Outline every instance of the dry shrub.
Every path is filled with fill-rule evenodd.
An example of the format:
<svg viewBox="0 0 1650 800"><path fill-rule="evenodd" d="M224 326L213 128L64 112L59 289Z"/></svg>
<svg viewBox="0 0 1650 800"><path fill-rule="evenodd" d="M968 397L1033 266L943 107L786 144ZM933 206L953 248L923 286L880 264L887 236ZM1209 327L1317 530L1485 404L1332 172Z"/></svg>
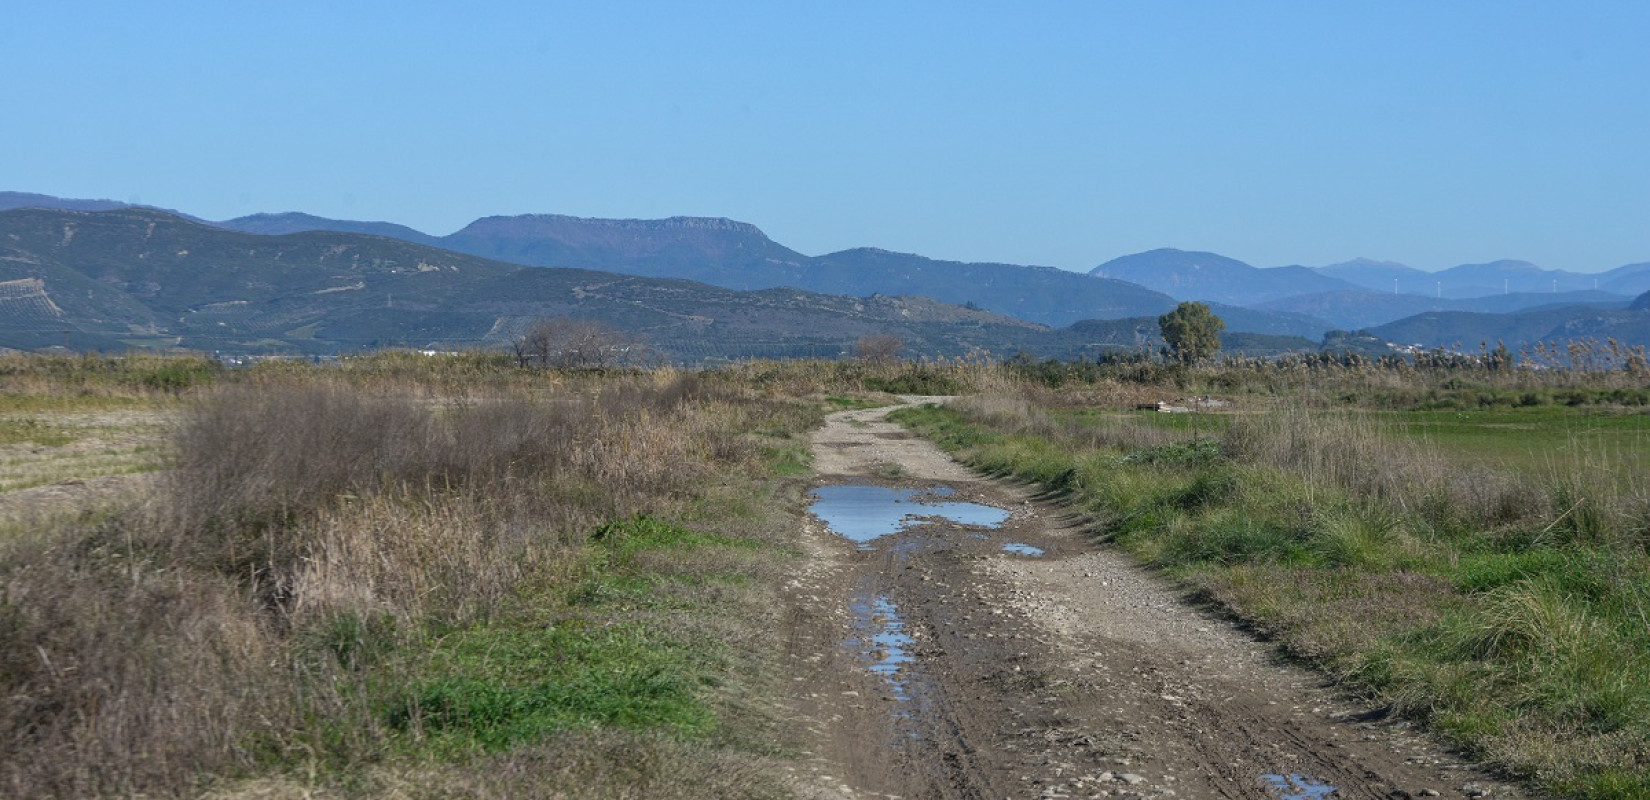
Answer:
<svg viewBox="0 0 1650 800"><path fill-rule="evenodd" d="M432 503L404 497L375 496L322 513L312 526L294 533L305 538L304 554L293 578L289 613L296 626L348 613L365 619L384 614L412 622L433 617L459 623L502 601L527 575L541 577L570 563L568 542L550 532L592 527L599 518L570 507L485 502L466 495Z"/></svg>
<svg viewBox="0 0 1650 800"><path fill-rule="evenodd" d="M1542 494L1526 481L1507 474L1452 466L1443 455L1426 448L1421 443L1389 433L1362 415L1320 414L1302 410L1288 410L1265 414L1236 416L1222 439L1222 446L1235 458L1280 469L1307 482L1343 488L1358 497L1392 504L1401 510L1426 514L1436 520L1458 520L1479 525L1495 525L1541 511Z"/></svg>
<svg viewBox="0 0 1650 800"><path fill-rule="evenodd" d="M177 463L169 493L182 528L190 528L210 521L250 523L313 509L343 493L365 491L388 482L404 482L428 475L432 411L403 398L366 396L339 385L320 384L285 387L257 384L232 386L205 396L185 417L176 435Z"/></svg>
<svg viewBox="0 0 1650 800"><path fill-rule="evenodd" d="M261 384L229 387L206 396L184 420L177 435L178 465L169 477L166 529L170 545L188 552L191 561L232 573L269 573L265 581L278 595L290 588L281 583L309 543L293 533L328 508L386 492L408 495L470 493L495 503L541 493L562 503L595 504L594 512L606 516L632 514L648 501L689 484L703 472L703 458L737 454L725 443L736 431L717 437L702 415L685 412L693 389L668 382L662 390L629 381L597 393L536 398L510 395L445 405L405 396L374 394L331 381L277 387ZM706 439L722 445L705 453Z"/></svg>
<svg viewBox="0 0 1650 800"><path fill-rule="evenodd" d="M286 728L295 721L284 691L273 638L233 579L192 570L164 567L131 557L119 541L81 531L57 531L6 551L0 564L0 684L8 700L0 710L0 794L15 797L169 794L182 790L199 771L223 771L250 764L255 755L242 749L259 737Z"/></svg>
<svg viewBox="0 0 1650 800"><path fill-rule="evenodd" d="M610 800L698 800L702 798L772 798L792 795L774 776L775 768L759 758L646 733L604 730L566 733L545 742L459 766L428 765L410 769L375 769L347 793L288 778L239 781L202 795L209 800L313 800L348 796L394 800L563 800L571 797Z"/></svg>
<svg viewBox="0 0 1650 800"><path fill-rule="evenodd" d="M73 523L11 541L0 552L0 694L0 796L190 795L203 775L233 774L273 758L303 762L324 746L346 759L377 751L383 733L350 685L354 629L388 619L389 638L417 635L418 628L484 617L527 581L539 586L569 585L574 551L600 520L666 512L691 498L704 475L761 456L742 433L790 413L714 381L669 373L594 377L499 386L453 399L403 386L402 379L285 371L212 390L190 408L176 433L176 466L147 507L122 510L100 523ZM323 744L318 725L341 731Z"/></svg>
<svg viewBox="0 0 1650 800"><path fill-rule="evenodd" d="M1030 401L1018 395L993 393L964 397L951 402L948 406L962 414L968 419L1003 431L1022 432L1028 431L1046 420L1046 415L1033 409Z"/></svg>
<svg viewBox="0 0 1650 800"><path fill-rule="evenodd" d="M1111 418L1099 417L1082 420L1055 418L1040 409L1044 407L1020 394L992 394L957 399L949 405L969 420L1002 431L1039 436L1094 449L1120 450L1130 452L1183 441L1185 434L1148 424L1132 416L1121 414Z"/></svg>

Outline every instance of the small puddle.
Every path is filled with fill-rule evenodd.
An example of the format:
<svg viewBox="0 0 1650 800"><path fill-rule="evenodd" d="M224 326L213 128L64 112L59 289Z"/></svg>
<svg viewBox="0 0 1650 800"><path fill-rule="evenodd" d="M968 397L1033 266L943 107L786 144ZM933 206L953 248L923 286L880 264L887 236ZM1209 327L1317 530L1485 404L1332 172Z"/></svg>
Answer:
<svg viewBox="0 0 1650 800"><path fill-rule="evenodd" d="M1021 543L1021 541L1010 541L1010 543L1003 544L1003 553L1012 553L1018 556L1040 556L1044 553L1044 549L1032 544Z"/></svg>
<svg viewBox="0 0 1650 800"><path fill-rule="evenodd" d="M1313 779L1299 775L1263 774L1262 778L1280 800L1322 800L1336 795L1338 789L1334 786L1317 782Z"/></svg>
<svg viewBox="0 0 1650 800"><path fill-rule="evenodd" d="M1025 543L1012 542L1003 544L1002 548L1005 552L1022 555L1037 557L1043 556L1046 552L1042 549Z"/></svg>
<svg viewBox="0 0 1650 800"><path fill-rule="evenodd" d="M954 493L948 486L924 490L901 489L863 485L834 485L821 487L809 493L816 500L810 510L836 533L860 544L861 549L871 549L868 544L878 538L898 533L927 519L940 518L962 525L998 527L1011 515L1007 510L975 503L938 500Z"/></svg>
<svg viewBox="0 0 1650 800"><path fill-rule="evenodd" d="M903 703L910 700L902 673L903 667L913 659L908 650L913 641L899 615L897 606L885 596L877 595L872 597L856 599L851 605L854 621L855 636L843 644L865 653L870 660L870 670L882 676L890 683L892 697Z"/></svg>

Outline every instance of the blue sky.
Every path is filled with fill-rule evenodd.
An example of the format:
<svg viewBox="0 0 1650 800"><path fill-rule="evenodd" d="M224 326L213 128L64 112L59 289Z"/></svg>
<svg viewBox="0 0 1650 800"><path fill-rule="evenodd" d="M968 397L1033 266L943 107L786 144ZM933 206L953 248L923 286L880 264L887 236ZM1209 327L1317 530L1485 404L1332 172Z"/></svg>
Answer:
<svg viewBox="0 0 1650 800"><path fill-rule="evenodd" d="M757 224L776 240L810 255L868 245L944 258L1044 264L1084 271L1117 255L1158 247L1212 250L1259 265L1324 264L1364 255L1430 269L1510 257L1586 272L1650 258L1650 2L1581 2L552 3L290 2L285 3L17 2L0 17L0 189L145 202L217 219L262 211L300 210L331 217L390 220L442 235L486 214L555 213L602 217L727 216Z"/></svg>

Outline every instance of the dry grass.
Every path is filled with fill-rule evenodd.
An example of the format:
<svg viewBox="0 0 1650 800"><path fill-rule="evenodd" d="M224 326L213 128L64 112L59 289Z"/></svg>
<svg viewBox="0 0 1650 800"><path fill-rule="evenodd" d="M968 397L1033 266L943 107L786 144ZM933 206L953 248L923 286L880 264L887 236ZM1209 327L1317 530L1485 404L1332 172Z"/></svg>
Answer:
<svg viewBox="0 0 1650 800"><path fill-rule="evenodd" d="M1619 800L1650 795L1643 743L1650 738L1650 524L1642 481L1606 479L1638 456L1609 450L1567 454L1572 468L1500 470L1463 462L1394 426L1390 403L1503 402L1516 387L1537 387L1588 403L1637 398L1625 373L1538 375L1459 368L1329 369L1303 365L1263 365L1235 370L1167 371L1145 387L1166 394L1220 385L1239 392L1284 391L1301 374L1323 374L1342 395L1335 399L1318 384L1307 395L1285 399L1234 394L1240 409L1194 439L1195 420L1125 413L1133 393L1111 391L1101 379L1063 388L1029 380L1025 390L954 402L947 411L902 412L901 417L984 470L1040 483L1088 509L1105 535L1272 634L1285 646L1429 724L1479 759L1562 796ZM1563 426L1577 413L1555 405L1525 421ZM1572 441L1577 447L1623 441L1597 436Z"/></svg>
<svg viewBox="0 0 1650 800"><path fill-rule="evenodd" d="M167 432L174 413L160 408L113 411L83 412L41 411L0 415L0 431L9 427L14 433L10 441L0 442L0 493L64 481L155 471L167 464Z"/></svg>
<svg viewBox="0 0 1650 800"><path fill-rule="evenodd" d="M282 364L194 392L171 437L174 465L147 501L96 516L20 529L0 543L0 683L8 700L0 710L0 794L19 797L180 796L211 790L248 796L338 792L390 796L557 796L588 780L611 781L615 796L654 796L677 777L693 777L684 793L748 794L763 783L744 750L771 713L738 696L759 698L775 566L743 549L668 539L618 561L589 537L606 522L645 514L705 518L759 547L783 546L786 538L764 524L720 519L716 509L736 509L768 467L769 445L809 426L818 413L730 382L668 372L591 374L521 372L470 362L432 366L425 376L399 358L330 372ZM652 651L683 687L711 669L726 692L688 692L661 709L691 732L710 707L725 718L715 742L650 735L644 706L628 706L623 683L611 687L614 719L643 720L639 728L569 737L550 716L543 733L515 739L527 719L513 720L504 739L478 727L471 745L458 728L434 730L407 691L457 680L523 693L508 667L473 655L474 641L530 649L549 621L599 674L601 659ZM587 625L627 631L618 652L580 632ZM496 742L515 742L484 772L465 765ZM557 760L562 772L529 791L528 771ZM411 727L388 711L411 698Z"/></svg>

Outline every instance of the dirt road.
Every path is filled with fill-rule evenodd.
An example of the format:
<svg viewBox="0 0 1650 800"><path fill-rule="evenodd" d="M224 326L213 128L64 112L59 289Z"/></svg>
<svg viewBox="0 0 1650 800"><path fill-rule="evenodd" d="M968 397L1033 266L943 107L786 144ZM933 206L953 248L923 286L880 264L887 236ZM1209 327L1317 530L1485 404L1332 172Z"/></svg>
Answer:
<svg viewBox="0 0 1650 800"><path fill-rule="evenodd" d="M787 636L796 743L808 756L797 782L803 793L821 797L998 798L1126 797L1285 798L1528 797L1342 695L1311 673L1280 663L1274 648L1185 604L1173 588L1083 535L1079 519L1013 485L980 478L884 418L890 409L835 413L813 441L823 515L841 512L837 527L854 527L867 519L866 507L888 502L911 523L899 533L856 544L812 517L805 537L809 563L789 586ZM977 503L1009 511L1001 526L957 523L940 515L977 510ZM876 486L909 491L840 490L840 485Z"/></svg>

